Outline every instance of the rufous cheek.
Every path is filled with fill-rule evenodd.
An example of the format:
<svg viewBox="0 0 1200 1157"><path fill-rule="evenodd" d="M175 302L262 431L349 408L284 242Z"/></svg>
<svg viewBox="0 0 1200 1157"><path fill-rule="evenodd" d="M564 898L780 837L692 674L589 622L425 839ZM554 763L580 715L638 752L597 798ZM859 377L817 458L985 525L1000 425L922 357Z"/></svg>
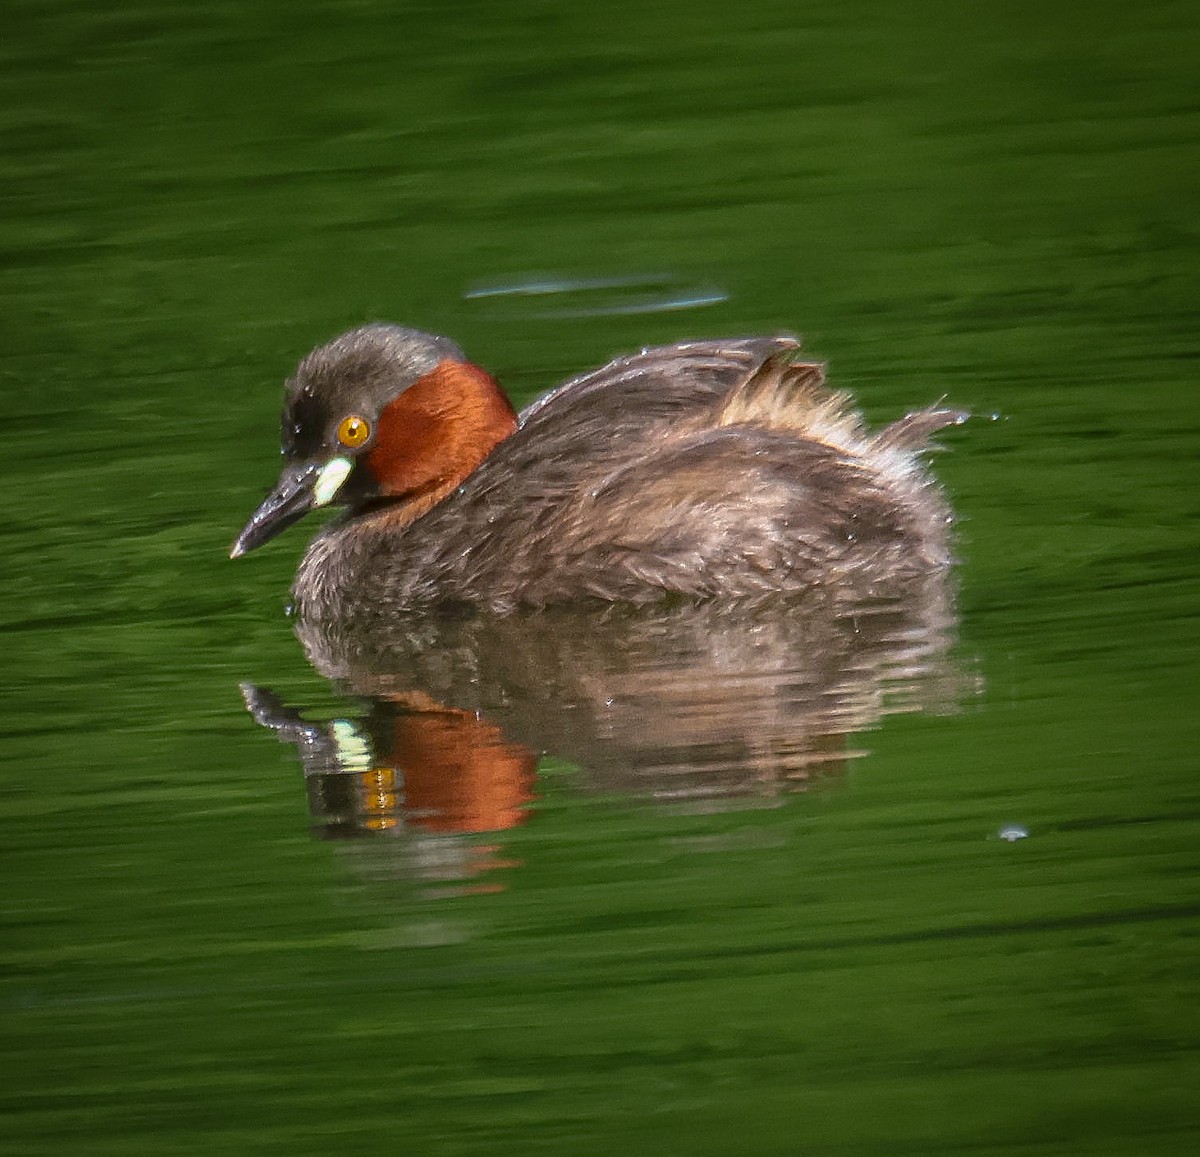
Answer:
<svg viewBox="0 0 1200 1157"><path fill-rule="evenodd" d="M456 485L472 472L495 446L516 428L516 414L490 374L468 363L444 361L394 399L379 415L374 442L366 457L367 466L379 484L382 493L393 496L426 494L433 489Z"/></svg>
<svg viewBox="0 0 1200 1157"><path fill-rule="evenodd" d="M431 414L409 396L415 385L386 407L379 416L374 443L366 457L367 466L384 494L399 495L422 490L439 478L445 467L441 460L445 453L447 442L446 421Z"/></svg>

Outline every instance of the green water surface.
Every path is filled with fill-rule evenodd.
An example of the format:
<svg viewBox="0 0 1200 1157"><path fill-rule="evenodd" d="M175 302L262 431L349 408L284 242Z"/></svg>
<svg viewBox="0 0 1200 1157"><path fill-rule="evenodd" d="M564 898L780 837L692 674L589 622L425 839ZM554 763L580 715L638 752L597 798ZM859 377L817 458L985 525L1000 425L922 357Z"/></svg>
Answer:
<svg viewBox="0 0 1200 1157"><path fill-rule="evenodd" d="M681 3L47 3L11 0L0 50L4 604L2 949L0 1083L6 1152L93 1154L1189 1154L1197 1150L1198 547L1197 245L1200 24L1193 3ZM857 738L868 751L838 783L754 810L682 811L582 789L577 771L552 752L543 760L528 822L498 837L461 836L456 846L501 844L500 889L445 888L371 860L373 845L315 841L296 755L246 717L237 684L253 679L324 716L356 710L307 666L282 611L304 530L235 565L226 548L275 474L279 384L303 352L342 329L378 317L451 333L520 399L616 353L682 337L795 330L877 421L944 395L982 417L950 435L935 465L960 514L960 659L979 689L950 713L897 715ZM472 297L534 278L628 278L650 289Z"/></svg>

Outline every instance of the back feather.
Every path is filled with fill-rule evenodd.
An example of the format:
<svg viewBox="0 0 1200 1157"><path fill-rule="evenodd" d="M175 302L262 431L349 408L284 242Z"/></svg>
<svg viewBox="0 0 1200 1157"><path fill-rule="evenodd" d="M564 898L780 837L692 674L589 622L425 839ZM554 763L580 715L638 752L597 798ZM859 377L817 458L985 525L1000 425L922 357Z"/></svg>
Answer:
<svg viewBox="0 0 1200 1157"><path fill-rule="evenodd" d="M715 424L722 426L745 424L800 433L835 448L850 449L860 445L865 435L859 415L851 408L853 399L847 394L825 388L825 368L823 363L792 362L789 352L778 352L767 357L755 371L726 395L718 407Z"/></svg>
<svg viewBox="0 0 1200 1157"><path fill-rule="evenodd" d="M927 449L932 435L949 425L960 425L970 417L967 411L939 408L936 404L909 414L886 427L874 437L875 448L879 450L897 450L918 451Z"/></svg>

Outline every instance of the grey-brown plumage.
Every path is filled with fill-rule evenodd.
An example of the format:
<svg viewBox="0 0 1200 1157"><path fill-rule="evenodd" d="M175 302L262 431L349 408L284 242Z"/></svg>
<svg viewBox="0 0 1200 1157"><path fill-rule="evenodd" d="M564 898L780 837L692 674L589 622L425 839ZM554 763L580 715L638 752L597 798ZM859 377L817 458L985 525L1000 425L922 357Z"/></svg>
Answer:
<svg viewBox="0 0 1200 1157"><path fill-rule="evenodd" d="M789 337L685 343L646 350L569 381L524 409L517 428L450 492L414 519L401 502L363 503L318 535L303 558L293 589L299 614L312 623L356 622L432 604L460 602L497 611L590 599L645 604L673 598L759 600L821 589L846 600L886 596L913 579L949 566L949 509L919 456L931 434L966 417L961 411L932 407L912 414L875 435L866 430L844 396L825 389L822 366L792 361L798 343ZM352 343L357 379L385 392L391 353L362 336ZM315 352L324 379L336 378L336 359ZM363 355L380 359L374 371L363 370Z"/></svg>

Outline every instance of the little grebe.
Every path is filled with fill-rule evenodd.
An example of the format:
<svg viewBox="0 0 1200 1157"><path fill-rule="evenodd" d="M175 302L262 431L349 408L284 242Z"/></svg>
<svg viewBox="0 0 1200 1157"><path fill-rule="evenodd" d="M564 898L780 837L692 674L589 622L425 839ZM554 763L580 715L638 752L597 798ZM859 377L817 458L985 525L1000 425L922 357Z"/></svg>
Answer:
<svg viewBox="0 0 1200 1157"><path fill-rule="evenodd" d="M282 423L284 468L278 484L252 516L230 552L235 558L259 546L311 510L335 503L349 508L309 545L294 583L295 606L302 619L328 621L453 602L501 611L586 599L644 604L667 598L753 600L823 589L854 600L886 595L949 565L949 509L919 456L932 433L967 417L959 410L929 407L871 434L843 395L824 388L822 365L793 360L798 343L789 336L691 342L643 350L562 384L517 414L493 378L448 339L393 325L376 324L350 331L307 355L287 384Z"/></svg>

